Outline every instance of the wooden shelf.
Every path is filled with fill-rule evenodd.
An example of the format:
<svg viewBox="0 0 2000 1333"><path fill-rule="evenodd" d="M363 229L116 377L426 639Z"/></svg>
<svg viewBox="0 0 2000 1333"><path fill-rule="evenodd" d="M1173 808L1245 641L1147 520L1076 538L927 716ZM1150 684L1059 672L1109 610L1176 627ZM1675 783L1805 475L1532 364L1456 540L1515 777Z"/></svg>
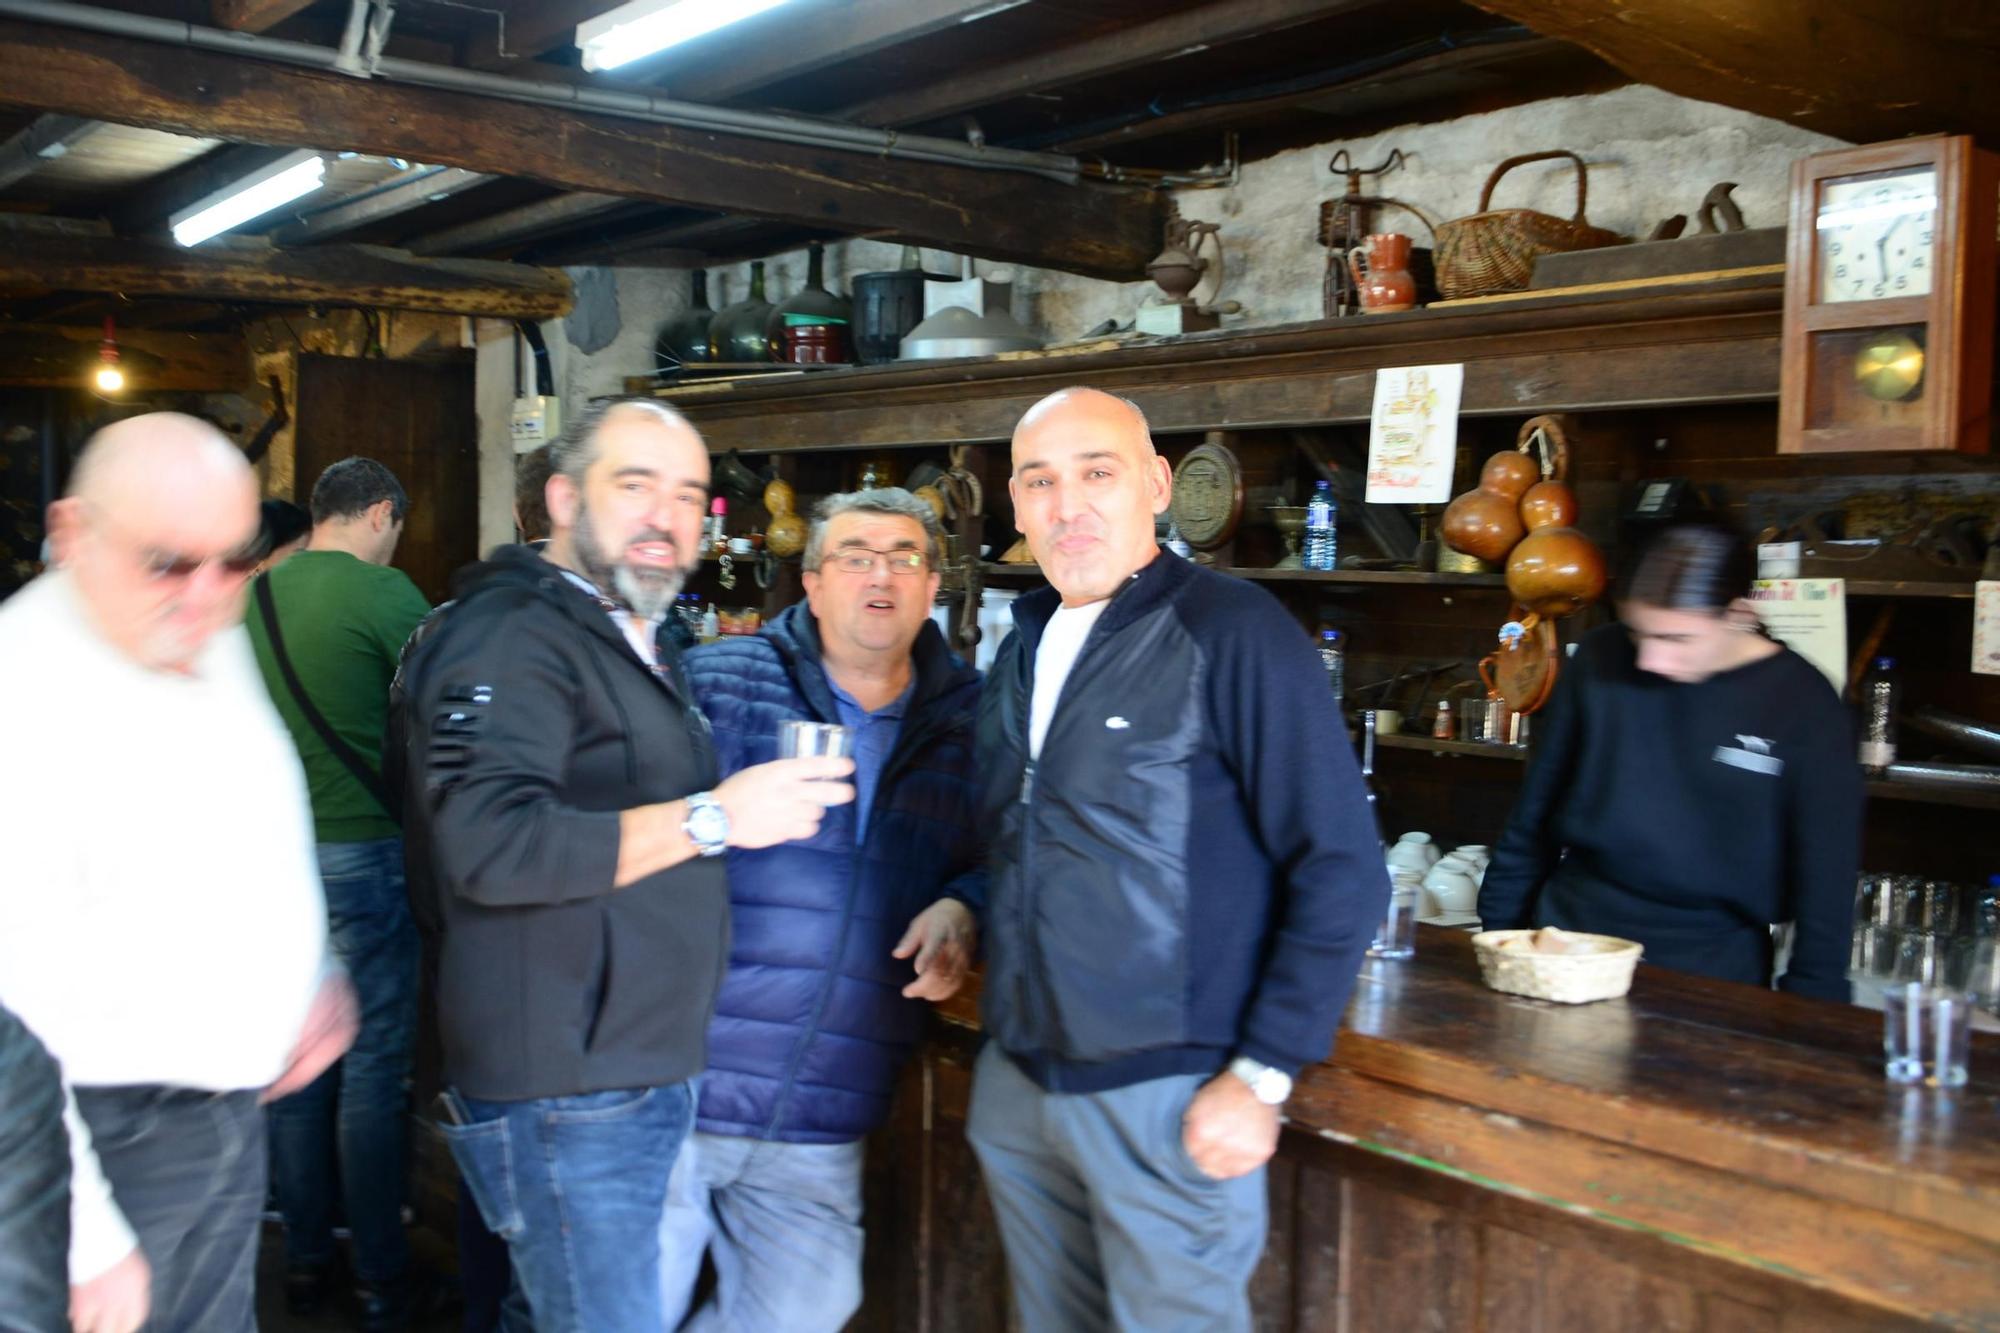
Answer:
<svg viewBox="0 0 2000 1333"><path fill-rule="evenodd" d="M1364 585L1370 584L1505 589L1505 575L1498 573L1447 573L1413 570L1307 570L1264 568L1222 568L1220 572L1255 581L1290 582L1309 582Z"/></svg>
<svg viewBox="0 0 2000 1333"><path fill-rule="evenodd" d="M1378 734L1376 738L1377 745L1384 748L1428 751L1438 754L1516 761L1525 761L1529 754L1528 747L1521 746L1438 739L1428 736L1400 733Z"/></svg>
<svg viewBox="0 0 2000 1333"><path fill-rule="evenodd" d="M754 378L683 385L658 391L693 416L712 452L768 453L1005 444L1026 408L1057 388L1082 385L1129 397L1145 412L1157 437L1218 429L1245 430L1366 423L1371 416L1375 371L1383 366L1460 362L1466 366L1460 414L1515 419L1536 413L1775 402L1777 396L1782 286L1772 283L1730 290L1686 290L1637 296L1556 294L1511 304L1206 333L1138 345L1102 343L977 359L846 368L839 373Z"/></svg>
<svg viewBox="0 0 2000 1333"><path fill-rule="evenodd" d="M1505 589L1505 577L1498 573L1463 574L1408 570L1309 570L1262 568L1216 567L1217 572L1244 579L1263 582L1296 582L1347 585L1398 585L1490 589ZM1041 578L1039 565L984 563L982 569L983 576L999 578Z"/></svg>

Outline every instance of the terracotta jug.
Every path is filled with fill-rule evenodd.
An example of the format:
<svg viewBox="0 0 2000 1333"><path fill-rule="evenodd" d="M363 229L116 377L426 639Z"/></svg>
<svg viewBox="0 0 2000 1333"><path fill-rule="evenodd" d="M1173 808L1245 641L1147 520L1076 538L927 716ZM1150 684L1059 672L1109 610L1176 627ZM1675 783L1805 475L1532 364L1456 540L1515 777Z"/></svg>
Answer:
<svg viewBox="0 0 2000 1333"><path fill-rule="evenodd" d="M1381 233L1364 236L1360 248L1348 250L1347 263L1355 283L1363 313L1384 313L1409 310L1415 306L1416 283L1408 268L1412 243L1408 236L1398 233ZM1365 269L1362 263L1365 250Z"/></svg>

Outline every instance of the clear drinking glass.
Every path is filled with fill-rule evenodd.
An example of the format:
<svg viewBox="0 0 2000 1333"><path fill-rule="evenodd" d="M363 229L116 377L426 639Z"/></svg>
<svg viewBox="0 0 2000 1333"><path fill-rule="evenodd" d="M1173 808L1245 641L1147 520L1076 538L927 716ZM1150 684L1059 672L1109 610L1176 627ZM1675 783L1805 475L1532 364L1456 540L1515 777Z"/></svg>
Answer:
<svg viewBox="0 0 2000 1333"><path fill-rule="evenodd" d="M1399 882L1393 884L1387 912L1367 952L1370 957L1389 959L1407 959L1414 955L1414 932L1420 891L1414 886Z"/></svg>
<svg viewBox="0 0 2000 1333"><path fill-rule="evenodd" d="M807 721L790 720L781 722L778 735L778 758L814 757L853 757L855 734L852 728L841 725Z"/></svg>
<svg viewBox="0 0 2000 1333"><path fill-rule="evenodd" d="M1920 983L1907 983L1888 987L1884 993L1884 1027L1885 1073L1891 1082L1951 1088L1967 1083L1971 1003L1966 994Z"/></svg>
<svg viewBox="0 0 2000 1333"><path fill-rule="evenodd" d="M2000 1017L2000 940L1987 936L1974 941L1964 985L1974 1004L1989 1013Z"/></svg>

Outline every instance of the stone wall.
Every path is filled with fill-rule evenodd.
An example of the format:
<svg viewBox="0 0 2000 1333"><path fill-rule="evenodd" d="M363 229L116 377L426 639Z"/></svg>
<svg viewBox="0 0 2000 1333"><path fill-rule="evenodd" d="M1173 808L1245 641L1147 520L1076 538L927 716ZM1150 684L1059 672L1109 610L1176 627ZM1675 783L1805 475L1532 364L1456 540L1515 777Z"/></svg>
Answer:
<svg viewBox="0 0 2000 1333"><path fill-rule="evenodd" d="M1363 187L1406 200L1439 222L1473 212L1486 175L1507 156L1548 148L1571 147L1589 162L1589 218L1594 224L1639 237L1671 213L1693 215L1703 194L1717 181L1736 181L1736 196L1751 227L1784 224L1790 162L1840 142L1761 117L1638 85L1602 94L1553 99L1432 124L1404 126L1357 140L1316 145L1248 164L1228 188L1179 190L1175 195L1184 217L1221 222L1229 280L1224 296L1245 307L1225 325L1250 328L1319 318L1326 251L1316 241L1319 204L1346 188L1327 166L1337 148L1367 166L1399 147L1408 165ZM618 331L606 344L600 322L580 312L551 330L552 348L560 344L557 379L565 395L617 392L624 377L651 369L653 333L687 304L685 274L621 268L609 282L577 274L583 299L616 298ZM1076 339L1107 319L1127 322L1152 289L1148 282L1113 283L1047 270L1016 270L1016 314L1051 341ZM1494 203L1571 215L1575 173L1552 162L1518 169L1503 180ZM897 266L899 246L854 240L828 248L828 284L843 292L854 274ZM767 292L774 301L798 289L805 277L806 255L800 250L767 261ZM747 264L711 270L710 301L717 309L748 292ZM956 273L956 257L927 250L926 268ZM1408 219L1391 225L1423 237L1422 225ZM591 351L570 341L573 330L587 332ZM998 277L999 267L981 262L979 270Z"/></svg>

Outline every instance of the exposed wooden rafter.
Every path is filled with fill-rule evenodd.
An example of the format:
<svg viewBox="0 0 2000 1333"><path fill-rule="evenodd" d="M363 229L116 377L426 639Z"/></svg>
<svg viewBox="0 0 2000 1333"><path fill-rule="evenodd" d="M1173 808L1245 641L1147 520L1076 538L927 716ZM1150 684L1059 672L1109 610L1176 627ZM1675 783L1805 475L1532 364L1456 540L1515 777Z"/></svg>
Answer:
<svg viewBox="0 0 2000 1333"><path fill-rule="evenodd" d="M1202 7L1169 15L1051 51L1035 53L988 66L952 72L949 76L915 88L890 90L835 113L839 118L869 125L906 125L917 124L1052 88L1058 88L1346 12L1370 7L1379 0L1218 0Z"/></svg>
<svg viewBox="0 0 2000 1333"><path fill-rule="evenodd" d="M161 296L284 304L378 307L519 319L549 319L567 313L573 301L569 279L559 271L488 261L419 259L399 251L359 245L335 245L284 251L256 241L214 242L190 249L163 240L117 237L73 223L49 226L40 220L0 218L0 296L60 291L115 292L130 296Z"/></svg>
<svg viewBox="0 0 2000 1333"><path fill-rule="evenodd" d="M259 32L267 30L309 7L313 0L212 0L211 11L215 26L238 31Z"/></svg>
<svg viewBox="0 0 2000 1333"><path fill-rule="evenodd" d="M851 232L884 233L934 247L1110 278L1135 279L1156 248L1164 204L1150 193L1099 186L1069 186L1028 175L930 163L918 164L731 135L691 131L459 93L451 93L12 21L0 21L0 102L158 127L195 135L293 146L336 147L542 181L546 184Z"/></svg>
<svg viewBox="0 0 2000 1333"><path fill-rule="evenodd" d="M2000 98L1993 90L1993 72L2000 59L2000 7L1984 0L1904 0L1892 5L1830 4L1820 0L1728 0L1722 3L1690 3L1684 0L1472 0L1480 7L1591 51L1633 78L1691 98L1720 103L1860 143L1939 129L1974 133L1992 146L2000 146Z"/></svg>

